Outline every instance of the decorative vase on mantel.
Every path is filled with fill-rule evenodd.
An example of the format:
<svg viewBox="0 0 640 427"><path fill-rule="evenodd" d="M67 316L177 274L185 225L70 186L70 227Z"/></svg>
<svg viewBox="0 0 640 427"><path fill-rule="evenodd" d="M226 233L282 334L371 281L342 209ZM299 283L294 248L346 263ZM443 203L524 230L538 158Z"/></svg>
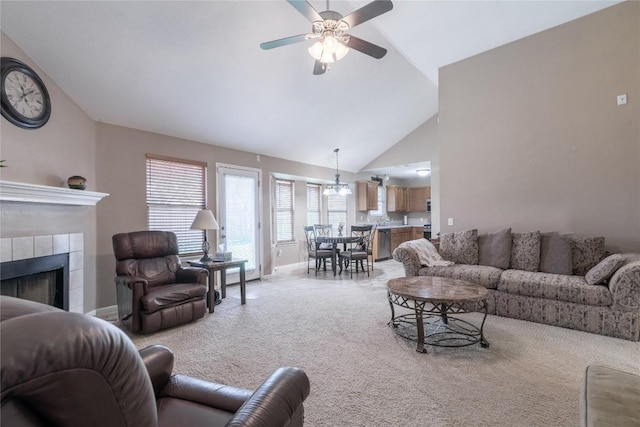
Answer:
<svg viewBox="0 0 640 427"><path fill-rule="evenodd" d="M84 177L75 175L68 178L67 183L70 189L86 190L86 180Z"/></svg>

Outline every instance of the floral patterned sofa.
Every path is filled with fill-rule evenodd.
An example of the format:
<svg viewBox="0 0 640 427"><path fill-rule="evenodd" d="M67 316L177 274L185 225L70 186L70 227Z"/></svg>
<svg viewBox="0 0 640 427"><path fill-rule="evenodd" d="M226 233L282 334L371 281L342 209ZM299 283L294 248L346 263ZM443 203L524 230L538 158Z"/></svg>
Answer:
<svg viewBox="0 0 640 427"><path fill-rule="evenodd" d="M477 229L441 235L439 251L425 239L406 242L394 250L393 258L402 263L407 276L438 276L466 280L480 284L488 289L487 305L489 314L531 321L636 341L640 341L640 253L607 254L604 247L604 238L534 232L516 233L507 228L496 232L478 235Z"/></svg>

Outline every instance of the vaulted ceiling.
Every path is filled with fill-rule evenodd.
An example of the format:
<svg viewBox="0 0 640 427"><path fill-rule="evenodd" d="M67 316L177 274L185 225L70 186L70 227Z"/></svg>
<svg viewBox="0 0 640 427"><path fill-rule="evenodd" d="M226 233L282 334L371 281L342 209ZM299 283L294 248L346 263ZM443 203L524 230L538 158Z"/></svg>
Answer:
<svg viewBox="0 0 640 427"><path fill-rule="evenodd" d="M438 68L615 4L618 1L419 1L395 0L391 11L352 29L352 34L389 50L380 61L353 50L322 76L312 75L314 61L307 52L312 40L266 51L259 48L261 42L309 32L312 25L286 1L2 1L0 7L2 31L11 38L94 120L331 168L335 166L334 148L340 148L340 169L357 172L438 112ZM368 3L364 1L332 1L329 8L345 15ZM319 12L327 9L326 1L309 1Z"/></svg>

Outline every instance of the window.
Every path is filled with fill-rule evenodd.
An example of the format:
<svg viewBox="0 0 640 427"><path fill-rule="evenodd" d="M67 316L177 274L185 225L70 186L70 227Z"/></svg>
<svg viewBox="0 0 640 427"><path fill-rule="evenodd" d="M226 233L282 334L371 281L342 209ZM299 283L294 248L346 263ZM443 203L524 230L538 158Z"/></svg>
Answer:
<svg viewBox="0 0 640 427"><path fill-rule="evenodd" d="M280 179L275 179L275 231L276 243L284 243L293 241L293 229L294 207L293 199L294 193L294 182Z"/></svg>
<svg viewBox="0 0 640 427"><path fill-rule="evenodd" d="M334 230L337 230L340 223L344 224L346 231L347 221L347 197L338 195L327 195L327 218L328 224L333 225Z"/></svg>
<svg viewBox="0 0 640 427"><path fill-rule="evenodd" d="M383 217L386 216L386 190L383 186L378 186L377 190L377 194L378 202L377 209L369 212L369 216L379 216Z"/></svg>
<svg viewBox="0 0 640 427"><path fill-rule="evenodd" d="M203 230L191 230L190 227L199 210L206 208L206 163L164 157L147 154L146 168L147 176L147 190L148 230L172 231L177 235L180 255L200 253L204 236Z"/></svg>
<svg viewBox="0 0 640 427"><path fill-rule="evenodd" d="M307 186L307 225L320 224L321 222L321 199L322 201L321 185L308 183Z"/></svg>

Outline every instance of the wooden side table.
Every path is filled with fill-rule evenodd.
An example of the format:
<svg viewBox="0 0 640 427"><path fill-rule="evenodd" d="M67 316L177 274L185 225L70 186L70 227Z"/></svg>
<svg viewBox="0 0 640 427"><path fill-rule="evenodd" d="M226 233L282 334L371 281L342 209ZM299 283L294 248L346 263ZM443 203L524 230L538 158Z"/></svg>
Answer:
<svg viewBox="0 0 640 427"><path fill-rule="evenodd" d="M215 305L215 290L216 272L220 271L220 280L221 298L226 298L226 269L239 267L240 273L241 305L246 304L246 285L245 264L249 261L244 259L233 259L230 261L224 261L204 263L197 261L188 261L188 264L195 267L207 268L209 271L209 287L208 298L209 312L213 314Z"/></svg>

